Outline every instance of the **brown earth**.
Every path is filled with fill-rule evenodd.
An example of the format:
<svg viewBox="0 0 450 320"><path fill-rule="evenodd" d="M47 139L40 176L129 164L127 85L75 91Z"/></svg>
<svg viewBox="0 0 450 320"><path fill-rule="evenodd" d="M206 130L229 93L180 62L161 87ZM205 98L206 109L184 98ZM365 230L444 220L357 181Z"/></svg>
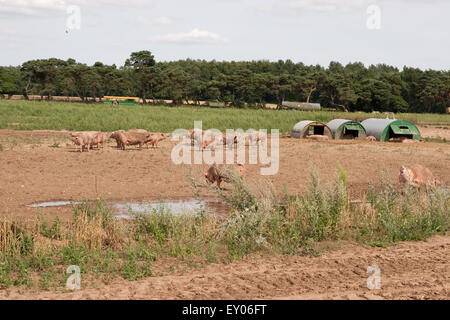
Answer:
<svg viewBox="0 0 450 320"><path fill-rule="evenodd" d="M450 236L435 236L427 242L405 243L386 249L345 244L343 248L325 253L319 257L283 256L253 257L229 264L213 264L181 274L160 275L136 282L118 280L109 285L101 285L101 290L89 288L76 293L35 292L10 289L0 292L0 299L98 299L251 299L256 298L311 299L449 299L449 270ZM170 160L171 149L176 144L168 140L162 142L159 149L150 149L121 151L114 147L115 143L109 142L104 150L79 153L69 141L67 132L0 130L0 216L35 218L40 211L51 217L58 216L70 220L72 210L66 207L42 209L28 208L26 204L55 200L81 200L101 197L108 200L145 199L178 199L194 196L187 176L191 171L198 180L208 165L174 165ZM278 175L262 178L259 173L260 165L246 165L246 181L256 189L262 179L272 182L277 189L287 186L292 194L302 192L307 187L310 163L316 166L324 182L332 179L339 163L347 173L352 198L359 198L370 182L378 183L381 171L387 170L390 179L396 184L399 166L418 163L428 167L444 185L450 186L450 143L421 143L413 144L343 141L315 142L284 138L280 141L280 166ZM382 272L382 290L371 291L366 288L367 266L378 264Z"/></svg>
<svg viewBox="0 0 450 320"><path fill-rule="evenodd" d="M430 138L445 139L450 142L450 126L444 126L438 127L428 126L426 127L419 127L421 134L424 138Z"/></svg>
<svg viewBox="0 0 450 320"><path fill-rule="evenodd" d="M386 249L346 244L341 248L326 252L318 257L282 256L251 257L228 264L210 264L198 269L188 270L180 274L160 275L133 282L118 279L108 285L100 285L94 288L83 289L75 292L44 292L22 291L16 288L0 291L0 299L178 299L292 299L298 300L309 299L448 299L450 295L450 236L435 236L425 242L416 242L402 243ZM367 286L368 277L372 275L367 273L368 266L376 266L380 268L381 289L369 290Z"/></svg>
<svg viewBox="0 0 450 320"><path fill-rule="evenodd" d="M167 139L162 142L159 149L146 149L139 151L134 148L124 151L115 148L115 142L109 142L104 150L79 153L68 139L68 132L0 130L0 143L3 149L0 153L0 215L28 217L35 217L38 212L46 212L50 217L58 215L64 218L71 217L71 208L49 208L44 210L26 207L27 204L57 200L91 200L101 197L107 200L152 199L174 199L192 197L193 193L188 177L191 171L196 178L203 181L202 174L207 169L208 165L174 165L170 159L171 151L175 143ZM280 162L278 175L261 177L259 165L246 165L246 180L252 186L261 185L260 180L271 181L278 190L286 185L292 193L302 192L308 184L310 164L314 164L320 173L324 182L333 178L339 163L347 173L350 190L353 198L359 198L370 182L377 183L382 172L387 170L393 183L397 183L398 172L401 165L418 163L428 167L444 185L450 185L450 143L423 143L413 144L343 141L315 142L284 138L280 142Z"/></svg>

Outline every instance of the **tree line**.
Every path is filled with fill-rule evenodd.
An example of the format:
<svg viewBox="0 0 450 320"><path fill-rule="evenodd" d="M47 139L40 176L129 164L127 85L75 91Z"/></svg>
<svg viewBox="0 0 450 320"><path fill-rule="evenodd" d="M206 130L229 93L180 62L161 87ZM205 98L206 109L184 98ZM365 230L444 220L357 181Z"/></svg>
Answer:
<svg viewBox="0 0 450 320"><path fill-rule="evenodd" d="M145 101L172 100L175 105L187 101L197 103L203 100L223 102L232 107L261 107L268 103L280 104L284 100L321 103L325 107L349 111L380 111L426 113L444 113L450 105L450 71L423 70L415 68L405 67L400 72L398 68L383 64L373 65L366 67L361 62L350 63L345 66L338 62L331 62L327 68L318 65L309 66L289 60L273 62L263 60L259 61L227 62L196 60L191 59L169 62L157 62L150 51L132 52L123 66L109 65L97 62L90 66L70 59L66 61L54 58L27 61L20 66L0 67L0 94L23 94L26 98L30 95L39 95L51 99L52 96L78 96L85 102L90 97L95 98L109 95L126 96L139 96Z"/></svg>

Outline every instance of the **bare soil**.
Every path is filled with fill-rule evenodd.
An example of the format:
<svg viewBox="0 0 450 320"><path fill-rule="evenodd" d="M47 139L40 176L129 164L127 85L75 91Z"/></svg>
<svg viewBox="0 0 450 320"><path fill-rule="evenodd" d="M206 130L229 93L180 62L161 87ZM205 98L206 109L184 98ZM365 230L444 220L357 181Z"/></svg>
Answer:
<svg viewBox="0 0 450 320"><path fill-rule="evenodd" d="M16 288L0 291L0 299L259 299L448 299L450 286L449 275L450 236L434 236L426 242L404 243L386 249L347 244L330 244L334 249L318 257L286 256L254 256L229 264L212 264L196 269L187 269L183 272L166 274L167 265L161 264L155 277L133 282L118 279L109 284L72 293L22 291ZM173 165L170 156L174 142L164 140L158 149L131 149L122 151L115 148L115 142L110 142L103 150L81 153L68 141L68 132L0 130L0 216L33 219L41 212L50 217L71 218L72 210L67 207L39 209L26 207L27 204L56 200L91 200L101 197L107 200L152 199L177 199L194 197L188 177L191 172L199 181L208 165ZM246 180L256 190L262 179L272 183L279 191L285 184L291 193L301 193L308 185L310 164L316 165L324 183L333 178L339 163L347 173L352 198L358 199L367 188L369 182L378 183L381 171L387 171L390 179L396 184L400 166L417 163L428 167L444 185L450 186L450 143L423 143L411 144L346 141L316 142L284 138L280 142L280 163L278 175L260 177L260 165L246 165ZM367 266L377 264L382 271L382 290L370 290L366 288ZM431 133L444 136L450 130L434 128Z"/></svg>
<svg viewBox="0 0 450 320"><path fill-rule="evenodd" d="M402 243L386 249L348 244L342 244L341 248L326 252L318 257L300 256L275 256L253 257L227 264L212 264L196 269L185 270L177 274L160 274L143 280L132 282L118 279L107 285L100 285L93 288L83 289L84 282L80 291L72 292L54 292L22 291L16 288L0 291L0 299L171 299L244 299L292 299L296 300L313 299L448 299L450 295L450 265L448 259L450 252L450 236L435 236L425 242L414 242ZM370 290L367 286L368 273L366 269L370 266L380 267L381 289Z"/></svg>
<svg viewBox="0 0 450 320"><path fill-rule="evenodd" d="M191 173L196 179L204 181L202 173L207 170L208 165L174 165L171 160L171 152L175 143L168 139L162 142L159 148L138 150L134 148L124 151L115 148L115 142L110 142L103 150L80 153L68 139L68 132L0 130L0 143L3 149L0 153L0 215L33 218L40 212L52 217L57 215L64 219L71 218L71 207L39 209L26 207L29 204L50 201L65 200L72 201L93 200L100 197L106 200L119 201L134 199L180 199L193 197L193 190L188 177ZM255 189L261 185L261 181L271 182L279 190L285 186L293 193L301 193L308 185L311 163L316 166L324 183L334 178L339 163L347 173L351 196L357 200L367 188L369 182L378 184L381 173L386 172L393 183L397 183L398 172L401 165L417 163L428 167L444 185L450 185L450 143L421 143L413 144L343 141L316 142L285 138L281 138L279 151L280 161L278 174L264 177L260 175L260 165L245 165L246 181Z"/></svg>

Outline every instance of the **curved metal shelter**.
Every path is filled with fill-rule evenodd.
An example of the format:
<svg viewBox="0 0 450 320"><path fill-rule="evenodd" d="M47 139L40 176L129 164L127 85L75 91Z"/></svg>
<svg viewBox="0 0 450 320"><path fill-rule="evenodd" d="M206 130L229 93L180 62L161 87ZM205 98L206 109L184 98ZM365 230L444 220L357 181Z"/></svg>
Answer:
<svg viewBox="0 0 450 320"><path fill-rule="evenodd" d="M420 140L421 136L419 129L412 123L408 121L404 120L388 119L383 119L371 118L361 122L361 125L365 128L367 136L373 136L379 141L388 141L392 138L401 138L401 137L409 139Z"/></svg>
<svg viewBox="0 0 450 320"><path fill-rule="evenodd" d="M284 109L292 109L306 111L319 111L322 109L320 103L311 103L301 102L287 101L283 101L280 107Z"/></svg>
<svg viewBox="0 0 450 320"><path fill-rule="evenodd" d="M329 139L332 139L333 136L330 129L328 128L326 124L320 122L305 120L297 123L294 127L291 133L291 137L296 138L305 138L310 135L321 135L328 136Z"/></svg>
<svg viewBox="0 0 450 320"><path fill-rule="evenodd" d="M327 123L328 128L330 129L333 135L334 139L364 139L367 137L366 132L363 126L358 122L350 120L344 119L334 119Z"/></svg>

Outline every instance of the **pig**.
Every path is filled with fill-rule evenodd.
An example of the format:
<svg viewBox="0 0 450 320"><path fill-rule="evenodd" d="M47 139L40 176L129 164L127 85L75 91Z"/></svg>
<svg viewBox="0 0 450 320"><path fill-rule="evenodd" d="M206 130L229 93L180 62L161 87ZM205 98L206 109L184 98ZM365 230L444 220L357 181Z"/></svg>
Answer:
<svg viewBox="0 0 450 320"><path fill-rule="evenodd" d="M214 165L210 167L204 174L205 177L209 183L213 184L216 182L219 189L221 188L220 185L222 181L228 182L229 181L227 177L221 173L219 172L218 168Z"/></svg>
<svg viewBox="0 0 450 320"><path fill-rule="evenodd" d="M204 175L206 179L209 183L213 184L216 182L219 189L221 188L220 185L222 181L226 182L230 182L230 180L226 173L225 173L223 169L219 168L215 165L212 165L205 173L204 171ZM244 168L242 164L238 164L240 177L243 178L244 176Z"/></svg>
<svg viewBox="0 0 450 320"><path fill-rule="evenodd" d="M189 136L190 134L191 141L191 145L195 146L195 145L199 146L202 145L202 144L204 133L201 129L195 128L193 129L188 131Z"/></svg>
<svg viewBox="0 0 450 320"><path fill-rule="evenodd" d="M150 137L147 141L146 139L146 143L151 144L153 148L158 148L158 144L161 140L162 141L168 137L166 134L162 133L150 133Z"/></svg>
<svg viewBox="0 0 450 320"><path fill-rule="evenodd" d="M70 138L76 145L80 146L80 152L82 152L86 148L88 152L92 147L92 146L96 145L98 146L100 142L103 138L103 133L94 131L88 131L84 132L77 132L71 133Z"/></svg>
<svg viewBox="0 0 450 320"><path fill-rule="evenodd" d="M212 139L208 141L204 140L202 143L202 149L204 150L208 148L214 151L217 143L217 139L216 141L214 137L213 139Z"/></svg>
<svg viewBox="0 0 450 320"><path fill-rule="evenodd" d="M70 139L75 145L79 147L80 152L83 152L84 147L83 142L84 141L77 136L72 136L71 134Z"/></svg>
<svg viewBox="0 0 450 320"><path fill-rule="evenodd" d="M366 141L373 142L378 140L373 136L367 136L365 139Z"/></svg>
<svg viewBox="0 0 450 320"><path fill-rule="evenodd" d="M325 141L329 140L328 136L320 135L309 135L306 137L308 140L319 141Z"/></svg>
<svg viewBox="0 0 450 320"><path fill-rule="evenodd" d="M125 150L127 145L139 145L139 149L142 149L142 147L146 142L150 140L151 136L151 134L149 133L137 132L117 132L116 131L118 144L120 144L120 149Z"/></svg>
<svg viewBox="0 0 450 320"><path fill-rule="evenodd" d="M134 133L142 133L144 134L151 133L146 130L142 129L130 129L132 130L128 130L127 132ZM148 150L150 143L151 145L151 141L146 141L145 143L147 147Z"/></svg>
<svg viewBox="0 0 450 320"><path fill-rule="evenodd" d="M107 134L102 132L97 132L96 134L96 138L94 138L92 146L97 146L98 149L100 149L100 146L103 150L104 146L105 141L106 143L107 138Z"/></svg>
<svg viewBox="0 0 450 320"><path fill-rule="evenodd" d="M441 182L435 178L431 171L427 168L423 166L418 164L408 166L401 166L399 176L399 181L401 184L405 184L413 186L418 188L431 185L437 185Z"/></svg>
<svg viewBox="0 0 450 320"><path fill-rule="evenodd" d="M402 137L392 137L394 138L390 138L389 141L390 142L400 142L400 143L404 141L402 140L406 139Z"/></svg>
<svg viewBox="0 0 450 320"><path fill-rule="evenodd" d="M253 131L247 134L247 135L249 139L249 144L253 145L258 143L260 141L264 141L265 137L266 136L259 131Z"/></svg>
<svg viewBox="0 0 450 320"><path fill-rule="evenodd" d="M117 148L122 148L121 142L119 137L119 133L123 133L126 131L122 130L120 130L112 132L110 136L108 137L115 140L116 140L117 146Z"/></svg>
<svg viewBox="0 0 450 320"><path fill-rule="evenodd" d="M236 134L234 134L229 136L228 137L226 133L223 133L222 136L222 141L224 146L231 146L235 144L237 144L238 138Z"/></svg>

